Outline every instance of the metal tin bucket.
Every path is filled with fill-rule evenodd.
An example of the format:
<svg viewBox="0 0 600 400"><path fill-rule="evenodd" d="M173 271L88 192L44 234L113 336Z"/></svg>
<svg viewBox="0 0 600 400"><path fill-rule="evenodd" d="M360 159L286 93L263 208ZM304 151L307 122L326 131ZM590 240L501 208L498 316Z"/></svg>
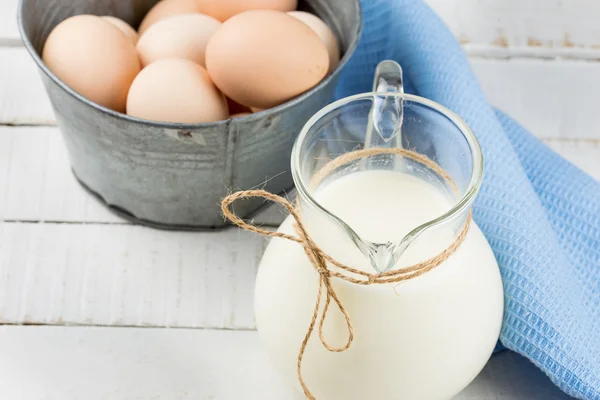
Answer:
<svg viewBox="0 0 600 400"><path fill-rule="evenodd" d="M136 26L157 0L20 0L19 25L24 43L39 68L68 151L73 170L78 180L115 212L137 223L168 229L198 229L223 226L225 222L220 213L219 202L232 189L247 189L263 185L266 190L277 193L293 186L290 168L290 153L296 137L304 123L316 112L331 101L340 71L356 47L362 28L362 19L359 0L301 0L299 8L315 13L330 25L339 38L344 55L337 69L313 89L280 106L245 117L212 123L194 124L179 124L145 121L104 108L86 99L72 90L47 69L40 57L46 39L53 28L64 19L79 14L113 15ZM235 206L238 214L247 217L261 207L261 201L250 200Z"/></svg>

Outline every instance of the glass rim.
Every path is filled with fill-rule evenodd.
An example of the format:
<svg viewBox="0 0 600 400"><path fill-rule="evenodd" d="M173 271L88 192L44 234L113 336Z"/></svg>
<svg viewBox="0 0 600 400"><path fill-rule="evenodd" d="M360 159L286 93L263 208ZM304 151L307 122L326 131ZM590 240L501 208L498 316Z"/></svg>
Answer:
<svg viewBox="0 0 600 400"><path fill-rule="evenodd" d="M394 97L428 107L449 119L460 131L465 138L470 149L473 168L470 181L462 196L452 208L443 214L415 228L404 237L399 243L403 242L407 239L414 239L421 233L427 229L447 222L471 207L481 187L484 171L484 163L482 151L478 140L468 124L457 114L436 102L420 96L396 92L366 92L342 98L324 107L311 117L302 128L294 144L291 155L291 170L296 189L300 197L306 199L309 203L335 220L344 227L353 238L365 242L352 228L322 205L310 194L300 173L301 169L301 145L306 139L309 132L324 116L353 102L361 100L371 99L376 96Z"/></svg>

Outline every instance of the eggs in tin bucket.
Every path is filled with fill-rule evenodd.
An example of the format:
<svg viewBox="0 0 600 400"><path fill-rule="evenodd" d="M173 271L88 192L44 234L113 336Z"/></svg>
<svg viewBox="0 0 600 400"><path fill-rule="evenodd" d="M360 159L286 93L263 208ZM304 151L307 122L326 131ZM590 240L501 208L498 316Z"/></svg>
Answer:
<svg viewBox="0 0 600 400"><path fill-rule="evenodd" d="M235 114L251 112L250 108L225 97L228 111L220 112L222 121L193 123L168 122L181 119L175 112L169 117L156 113L142 119L132 115L125 115L87 99L55 74L42 60L44 45L53 29L76 12L119 18L136 29L157 0L82 1L75 9L71 0L21 0L19 22L24 44L39 68L67 149L71 166L79 181L119 214L138 223L172 229L197 229L227 226L217 205L230 187L253 187L268 179L264 189L276 193L289 189L293 184L289 168L290 155L295 138L306 121L331 101L341 74L341 65L313 87L289 101L259 113L231 118ZM333 29L344 53L342 64L346 62L356 48L362 29L362 19L359 0L299 0L298 9L313 11ZM263 205L259 200L240 203L237 211L247 218ZM147 105L159 110L173 110L165 100L165 95L150 101L147 95ZM71 32L70 38L84 36L77 32ZM150 63L147 68L170 57ZM293 51L295 44L289 42L289 50ZM224 93L208 75L219 92ZM224 110L221 101L217 110ZM187 11L180 14L200 14ZM127 94L133 94L131 84ZM164 19L180 15L172 14Z"/></svg>
<svg viewBox="0 0 600 400"><path fill-rule="evenodd" d="M138 32L126 22L113 16L78 15L64 20L52 31L44 46L43 59L51 71L78 93L99 105L146 120L180 123L212 122L275 107L309 90L335 69L340 59L339 45L333 31L318 17L302 11L294 11L298 0L161 0L144 17Z"/></svg>

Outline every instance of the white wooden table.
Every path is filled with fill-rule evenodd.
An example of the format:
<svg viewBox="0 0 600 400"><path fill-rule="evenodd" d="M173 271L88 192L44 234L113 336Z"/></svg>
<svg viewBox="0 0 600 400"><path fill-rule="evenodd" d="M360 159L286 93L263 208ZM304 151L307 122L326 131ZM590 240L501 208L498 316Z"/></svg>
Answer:
<svg viewBox="0 0 600 400"><path fill-rule="evenodd" d="M246 399L288 399L292 398L271 367L257 340L252 313L253 282L258 261L266 243L259 237L233 229L212 233L182 233L157 231L131 225L108 212L78 186L70 172L68 159L35 66L19 41L15 19L17 0L0 0L0 325L0 398L13 400ZM460 38L492 103L507 111L549 145L596 178L600 180L600 26L600 5L592 0L565 0L559 3L540 0L429 0ZM525 359L508 352L492 358L482 375L457 398L463 400L568 399ZM275 226L283 217L277 210L260 215L259 219Z"/></svg>

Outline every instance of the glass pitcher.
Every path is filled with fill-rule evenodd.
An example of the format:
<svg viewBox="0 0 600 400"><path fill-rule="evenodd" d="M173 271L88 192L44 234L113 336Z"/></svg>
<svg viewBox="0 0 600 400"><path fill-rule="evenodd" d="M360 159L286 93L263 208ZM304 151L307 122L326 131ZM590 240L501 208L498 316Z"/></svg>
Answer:
<svg viewBox="0 0 600 400"><path fill-rule="evenodd" d="M331 276L330 283L346 313L331 305L319 334L318 320L299 363L298 354L313 316L321 278L302 245L280 238L272 239L260 263L255 290L255 314L259 334L276 366L300 396L325 400L396 400L400 399L439 400L450 399L471 382L481 370L492 353L499 336L503 312L503 289L498 266L486 239L470 217L470 211L482 181L483 165L481 150L473 133L462 119L435 102L402 92L401 68L393 62L383 62L376 73L374 91L342 99L322 109L304 127L296 142L292 156L292 171L298 194L299 218L315 244L332 260L351 268L380 276L425 262L442 253L460 239L460 245L442 262L421 275L403 281L378 284L357 284ZM366 149L403 149L433 162L433 168L416 159L391 150L362 157L351 157ZM298 228L289 217L278 231L297 236ZM329 345L328 350L319 338L320 334ZM331 163L345 156L348 161ZM322 313L325 300L318 305ZM339 269L329 263L331 271Z"/></svg>

